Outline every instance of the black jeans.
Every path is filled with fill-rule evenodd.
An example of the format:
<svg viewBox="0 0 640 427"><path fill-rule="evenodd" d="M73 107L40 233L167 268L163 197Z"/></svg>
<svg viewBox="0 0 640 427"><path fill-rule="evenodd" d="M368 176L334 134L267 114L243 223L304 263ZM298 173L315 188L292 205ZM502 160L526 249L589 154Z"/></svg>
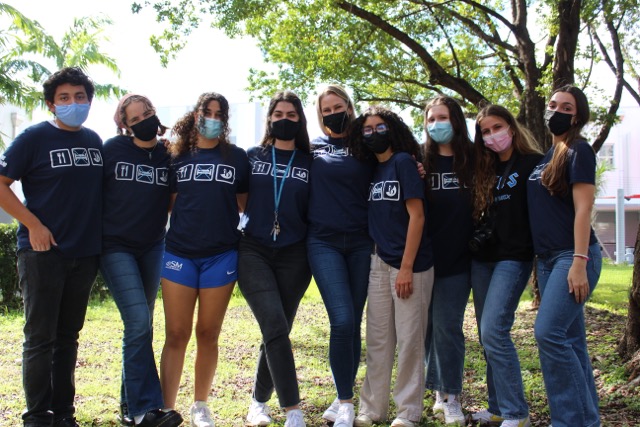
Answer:
<svg viewBox="0 0 640 427"><path fill-rule="evenodd" d="M298 404L300 399L294 359L289 336L298 306L311 281L311 273L308 263L305 241L282 248L269 248L248 237L243 237L239 245L238 284L260 327L263 339L260 348L254 386L253 397L260 402L268 402L275 387L281 407L290 407Z"/></svg>
<svg viewBox="0 0 640 427"><path fill-rule="evenodd" d="M74 374L77 354L79 332L83 327L90 291L98 270L98 256L75 258L65 258L57 251L38 252L30 250L23 250L18 253L18 263L19 279L23 297L25 318L23 353L23 386L26 398L27 410L23 415L24 425L29 427L50 426L53 421L73 416L75 410L74 406L75 386Z"/></svg>

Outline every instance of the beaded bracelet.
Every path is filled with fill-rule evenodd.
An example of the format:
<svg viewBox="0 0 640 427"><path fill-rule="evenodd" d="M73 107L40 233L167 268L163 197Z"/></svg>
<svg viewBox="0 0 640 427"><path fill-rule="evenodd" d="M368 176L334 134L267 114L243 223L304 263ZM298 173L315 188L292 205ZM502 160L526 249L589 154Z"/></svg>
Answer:
<svg viewBox="0 0 640 427"><path fill-rule="evenodd" d="M591 259L586 255L581 254L575 253L574 252L573 257L576 257L581 258L587 261L588 261Z"/></svg>

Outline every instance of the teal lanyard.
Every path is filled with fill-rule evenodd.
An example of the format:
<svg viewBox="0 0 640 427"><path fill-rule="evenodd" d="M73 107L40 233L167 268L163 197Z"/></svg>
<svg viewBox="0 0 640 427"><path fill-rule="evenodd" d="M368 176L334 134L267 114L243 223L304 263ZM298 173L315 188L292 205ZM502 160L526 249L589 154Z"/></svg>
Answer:
<svg viewBox="0 0 640 427"><path fill-rule="evenodd" d="M279 206L283 189L284 183L289 174L296 152L296 149L293 151L283 175L282 179L280 183L279 190L277 183L277 172L276 157L275 148L272 144L272 155L273 171L274 193L274 223L273 228L271 233L273 236L273 241L276 241L278 235L280 231L280 227L278 219Z"/></svg>

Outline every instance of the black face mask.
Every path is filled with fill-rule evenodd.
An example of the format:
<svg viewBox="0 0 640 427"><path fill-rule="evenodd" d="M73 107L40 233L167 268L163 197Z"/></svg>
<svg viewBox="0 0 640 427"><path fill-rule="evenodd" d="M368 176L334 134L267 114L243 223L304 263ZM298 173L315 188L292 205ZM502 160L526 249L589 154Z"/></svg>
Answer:
<svg viewBox="0 0 640 427"><path fill-rule="evenodd" d="M556 111L546 110L544 117L545 123L551 133L557 136L565 134L572 126L571 122L573 115Z"/></svg>
<svg viewBox="0 0 640 427"><path fill-rule="evenodd" d="M270 135L275 138L284 141L289 141L294 139L300 129L301 123L292 121L288 119L282 119L271 123L271 128Z"/></svg>
<svg viewBox="0 0 640 427"><path fill-rule="evenodd" d="M363 140L364 145L375 154L380 154L385 152L389 148L390 144L390 140L387 134L380 134L376 132L368 137L364 137Z"/></svg>
<svg viewBox="0 0 640 427"><path fill-rule="evenodd" d="M136 124L131 126L131 129L136 137L142 141L150 141L157 137L158 129L160 125L160 121L156 115L154 115L147 118Z"/></svg>
<svg viewBox="0 0 640 427"><path fill-rule="evenodd" d="M335 134L340 134L344 132L347 128L348 124L348 115L346 111L328 115L323 117L323 124L328 128Z"/></svg>

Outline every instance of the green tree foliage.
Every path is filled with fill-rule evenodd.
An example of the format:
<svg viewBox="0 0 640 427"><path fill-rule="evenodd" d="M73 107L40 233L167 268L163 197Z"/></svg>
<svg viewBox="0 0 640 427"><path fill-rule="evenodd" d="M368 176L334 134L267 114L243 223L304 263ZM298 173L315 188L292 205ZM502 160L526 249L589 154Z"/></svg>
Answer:
<svg viewBox="0 0 640 427"><path fill-rule="evenodd" d="M77 18L59 41L50 36L41 25L25 16L15 8L4 3L0 3L0 18L5 22L9 22L8 27L0 29L0 104L14 104L30 112L39 107L45 106L42 94L41 84L47 76L58 69L68 66L76 66L85 70L92 65L104 66L119 76L119 70L114 59L102 52L100 46L106 40L103 33L103 28L113 23L106 17L93 17ZM101 84L96 82L96 96L100 98L108 98L112 96L120 96L124 93L123 89L111 84ZM51 62L56 68L50 68Z"/></svg>
<svg viewBox="0 0 640 427"><path fill-rule="evenodd" d="M151 39L165 64L187 41L192 30L204 23L223 29L230 36L249 35L257 39L267 62L277 66L276 72L254 69L250 78L250 90L266 95L282 87L294 88L302 95L313 92L319 82L339 82L351 88L358 101L387 103L420 108L428 98L441 93L456 96L472 114L481 104L489 102L502 104L518 114L540 140L544 140L543 115L546 97L553 88L571 82L582 87L593 86L591 67L604 59L604 52L611 56L616 83L615 91L591 102L604 107L597 110L602 127L595 142L598 149L613 123L623 88L637 97L637 91L625 82L624 73L637 68L638 36L635 25L640 17L639 0L543 0L535 2L524 0L491 0L487 1L461 0L436 1L420 0L293 0L289 1L243 0L148 0L132 5L134 13L147 5L155 9L158 21L171 24L163 33Z"/></svg>

